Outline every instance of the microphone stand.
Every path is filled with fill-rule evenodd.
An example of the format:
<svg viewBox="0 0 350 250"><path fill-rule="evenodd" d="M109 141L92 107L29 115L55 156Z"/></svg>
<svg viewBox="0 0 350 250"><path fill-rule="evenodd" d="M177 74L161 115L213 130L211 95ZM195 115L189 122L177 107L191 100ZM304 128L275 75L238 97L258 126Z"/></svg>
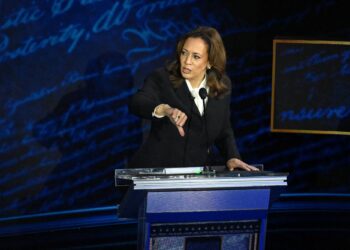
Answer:
<svg viewBox="0 0 350 250"><path fill-rule="evenodd" d="M211 166L210 167L209 160L210 150L209 145L209 141L207 123L207 118L205 100L207 97L207 91L204 87L199 90L199 94L202 100L203 104L203 110L204 126L206 137L206 145L207 151L205 163L205 173L206 171L209 175L212 171Z"/></svg>
<svg viewBox="0 0 350 250"><path fill-rule="evenodd" d="M202 99L203 103L203 107L204 107L203 111L204 125L206 137L206 147L207 151L205 163L205 167L207 171L206 172L210 173L211 171L211 167L209 163L209 156L210 152L209 145L208 133L207 124L207 120L205 104L205 99Z"/></svg>

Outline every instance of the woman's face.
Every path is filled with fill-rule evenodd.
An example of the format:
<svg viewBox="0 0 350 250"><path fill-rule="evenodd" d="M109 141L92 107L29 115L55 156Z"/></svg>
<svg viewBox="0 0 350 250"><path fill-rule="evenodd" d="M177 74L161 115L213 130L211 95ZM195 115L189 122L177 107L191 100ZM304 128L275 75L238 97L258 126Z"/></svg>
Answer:
<svg viewBox="0 0 350 250"><path fill-rule="evenodd" d="M200 38L190 38L192 37L186 39L180 55L180 59L181 71L182 77L190 81L191 85L194 87L199 87L200 84L204 77L206 70L209 65L208 56L208 47L206 43Z"/></svg>

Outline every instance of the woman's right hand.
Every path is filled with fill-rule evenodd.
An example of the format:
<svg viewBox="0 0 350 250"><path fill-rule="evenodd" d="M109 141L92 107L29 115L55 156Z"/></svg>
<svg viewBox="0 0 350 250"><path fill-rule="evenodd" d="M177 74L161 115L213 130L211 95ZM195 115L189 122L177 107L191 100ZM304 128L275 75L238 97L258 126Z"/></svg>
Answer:
<svg viewBox="0 0 350 250"><path fill-rule="evenodd" d="M180 110L176 108L173 108L167 104L161 104L156 110L157 115L163 115L168 117L172 123L176 126L178 130L180 135L183 136L185 135L185 132L183 128L184 125L187 120L187 115L183 112Z"/></svg>

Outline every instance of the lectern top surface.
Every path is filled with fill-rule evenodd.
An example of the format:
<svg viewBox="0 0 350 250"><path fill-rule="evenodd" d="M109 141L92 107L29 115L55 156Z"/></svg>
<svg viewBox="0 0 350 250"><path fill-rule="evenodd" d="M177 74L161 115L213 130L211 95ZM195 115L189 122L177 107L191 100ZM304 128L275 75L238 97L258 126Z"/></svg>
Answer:
<svg viewBox="0 0 350 250"><path fill-rule="evenodd" d="M209 176L214 177L224 176L231 177L237 177L260 176L279 176L284 175L285 177L289 173L279 173L268 171L227 171L224 166L215 166L209 170L204 167L194 167L172 168L145 168L123 169L116 169L115 172L116 177L118 176L124 178L132 177L162 176L165 178L176 175L183 175L189 177L189 176L196 177L200 176L204 178Z"/></svg>
<svg viewBox="0 0 350 250"><path fill-rule="evenodd" d="M195 167L190 170L182 168L177 169L177 171L173 169L170 175L166 170L161 168L155 169L146 168L144 169L119 169L115 170L116 186L125 184L125 181L134 186L134 189L170 189L175 187L178 188L218 188L260 186L284 186L288 184L286 182L288 173L278 173L266 171L249 172L247 171L218 171L220 172L212 171L204 171L204 169L199 170Z"/></svg>

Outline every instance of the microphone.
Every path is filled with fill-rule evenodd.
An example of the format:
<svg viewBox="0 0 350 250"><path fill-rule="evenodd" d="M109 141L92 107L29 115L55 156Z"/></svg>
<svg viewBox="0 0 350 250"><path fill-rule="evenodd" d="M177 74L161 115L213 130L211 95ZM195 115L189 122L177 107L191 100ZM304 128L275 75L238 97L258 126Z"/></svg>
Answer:
<svg viewBox="0 0 350 250"><path fill-rule="evenodd" d="M203 104L203 109L204 125L206 137L206 140L207 152L205 165L207 165L204 167L208 167L208 173L211 169L208 162L210 152L209 147L209 141L207 125L206 109L205 102L206 97L207 99L208 94L206 88L202 87L204 88L200 88L199 92L199 96L201 97Z"/></svg>
<svg viewBox="0 0 350 250"><path fill-rule="evenodd" d="M199 94L200 96L203 101L203 103L204 105L204 101L208 94L207 95L207 91L206 88L202 87L201 89L200 87ZM205 105L204 108L205 110Z"/></svg>

